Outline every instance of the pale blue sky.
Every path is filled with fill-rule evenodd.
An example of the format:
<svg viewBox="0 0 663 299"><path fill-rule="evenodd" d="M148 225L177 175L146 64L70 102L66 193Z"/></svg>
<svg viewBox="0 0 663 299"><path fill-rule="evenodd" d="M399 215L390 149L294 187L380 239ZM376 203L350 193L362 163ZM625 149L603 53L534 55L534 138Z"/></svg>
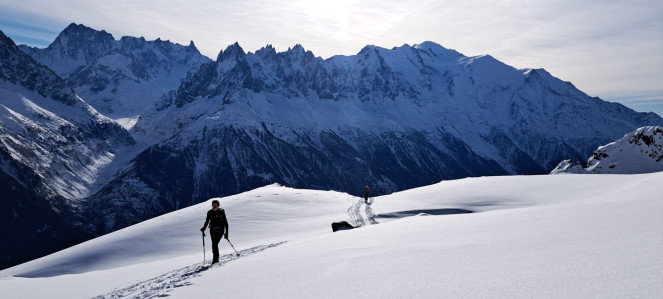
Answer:
<svg viewBox="0 0 663 299"><path fill-rule="evenodd" d="M435 0L399 1L381 0L285 1L263 0L227 0L223 1L195 0L105 0L18 1L0 0L0 29L18 43L44 47L51 43L59 32L72 22L110 32L117 39L124 35L166 39L182 44L194 41L203 54L214 59L220 50L237 41L247 51L254 51L270 43L280 52L298 43L324 58L339 54L348 55L355 54L365 45L372 44L389 48L406 44L414 44L429 40L468 55L489 54L506 63L518 68L544 68L559 78L571 82L589 95L620 102L638 111L654 111L663 117L663 0L612 1L584 0L506 0L500 1L478 0L459 1Z"/></svg>

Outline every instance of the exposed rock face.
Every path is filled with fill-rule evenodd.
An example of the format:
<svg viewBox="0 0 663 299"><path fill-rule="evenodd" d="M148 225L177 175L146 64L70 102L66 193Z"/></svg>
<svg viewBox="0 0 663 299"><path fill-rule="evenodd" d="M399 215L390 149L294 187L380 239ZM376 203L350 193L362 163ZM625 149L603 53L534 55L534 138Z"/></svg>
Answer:
<svg viewBox="0 0 663 299"><path fill-rule="evenodd" d="M577 173L581 174L590 173L600 173L629 174L646 173L663 171L663 127L657 126L649 126L640 128L616 141L600 147L594 152L587 162L587 167L583 168L579 161L572 164L571 160L563 160L550 174L573 173Z"/></svg>

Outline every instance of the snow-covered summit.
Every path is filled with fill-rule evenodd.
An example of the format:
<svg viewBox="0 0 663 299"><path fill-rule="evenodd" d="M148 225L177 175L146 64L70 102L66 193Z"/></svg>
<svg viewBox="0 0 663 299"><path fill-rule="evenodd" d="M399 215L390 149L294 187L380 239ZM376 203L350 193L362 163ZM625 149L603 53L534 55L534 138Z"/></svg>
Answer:
<svg viewBox="0 0 663 299"><path fill-rule="evenodd" d="M419 44L414 44L412 47L420 49L425 49L431 51L435 53L452 52L459 53L455 51L456 50L446 48L443 46L437 43L430 41L425 41Z"/></svg>
<svg viewBox="0 0 663 299"><path fill-rule="evenodd" d="M80 24L72 23L64 29L48 47L43 49L21 45L19 48L40 63L48 66L60 76L66 78L75 70L82 66L91 63L103 54L114 48L115 41L112 35L105 31L98 31Z"/></svg>
<svg viewBox="0 0 663 299"><path fill-rule="evenodd" d="M67 85L73 87L79 95L98 110L115 119L138 116L160 98L162 94L172 89L176 89L184 78L191 72L195 71L201 64L211 60L201 54L192 42L186 46L159 39L148 41L143 38L125 36L118 40L105 31L99 31L82 25L72 24L65 28L50 46L44 49L21 46L22 50L39 62L49 67L66 80Z"/></svg>
<svg viewBox="0 0 663 299"><path fill-rule="evenodd" d="M640 128L616 141L597 148L587 162L587 167L583 168L579 162L574 163L570 160L563 160L550 174L575 173L601 173L626 174L645 173L663 171L663 127L659 126L648 126Z"/></svg>

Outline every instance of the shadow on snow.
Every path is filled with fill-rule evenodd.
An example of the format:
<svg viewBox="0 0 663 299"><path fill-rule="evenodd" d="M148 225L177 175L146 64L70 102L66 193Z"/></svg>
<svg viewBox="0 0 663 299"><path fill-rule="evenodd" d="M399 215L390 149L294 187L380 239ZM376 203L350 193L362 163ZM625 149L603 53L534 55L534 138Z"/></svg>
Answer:
<svg viewBox="0 0 663 299"><path fill-rule="evenodd" d="M377 218L400 218L418 215L419 214L438 215L442 215L463 214L474 213L474 211L464 209L448 208L446 209L429 209L415 210L403 211L388 213L384 213L376 215Z"/></svg>

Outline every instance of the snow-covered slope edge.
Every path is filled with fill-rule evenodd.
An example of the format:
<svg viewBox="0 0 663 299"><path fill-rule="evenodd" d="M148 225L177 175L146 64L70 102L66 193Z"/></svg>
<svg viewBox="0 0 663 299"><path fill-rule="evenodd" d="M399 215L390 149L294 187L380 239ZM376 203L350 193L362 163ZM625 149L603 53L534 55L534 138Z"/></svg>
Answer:
<svg viewBox="0 0 663 299"><path fill-rule="evenodd" d="M597 149L587 161L587 167L583 168L579 161L574 163L570 160L561 161L557 167L551 171L551 174L576 173L580 174L587 173L593 173L598 174L603 173L628 174L645 173L663 171L663 127L657 126L650 126L640 128L616 141L603 146L598 147Z"/></svg>
<svg viewBox="0 0 663 299"><path fill-rule="evenodd" d="M450 181L375 198L372 207L380 223L391 218L379 217L405 211L428 211L429 215L444 209L466 209L481 213L406 218L350 231L331 233L330 221L349 220L347 211L358 199L340 193L269 186L246 193L220 199L230 219L230 238L238 250L279 241L290 241L285 244L196 274L174 271L201 262L202 246L198 230L210 201L159 217L79 245L47 257L0 272L0 276L36 276L32 278L6 277L0 279L0 294L3 298L51 296L73 298L91 297L116 290L115 295L138 295L130 291L140 289L142 297L170 295L175 298L188 298L213 293L222 280L224 295L232 297L382 297L412 295L430 296L579 297L660 297L663 239L657 228L663 213L658 197L663 172L623 176L518 176L472 178ZM228 244L222 243L222 255L233 253Z"/></svg>

